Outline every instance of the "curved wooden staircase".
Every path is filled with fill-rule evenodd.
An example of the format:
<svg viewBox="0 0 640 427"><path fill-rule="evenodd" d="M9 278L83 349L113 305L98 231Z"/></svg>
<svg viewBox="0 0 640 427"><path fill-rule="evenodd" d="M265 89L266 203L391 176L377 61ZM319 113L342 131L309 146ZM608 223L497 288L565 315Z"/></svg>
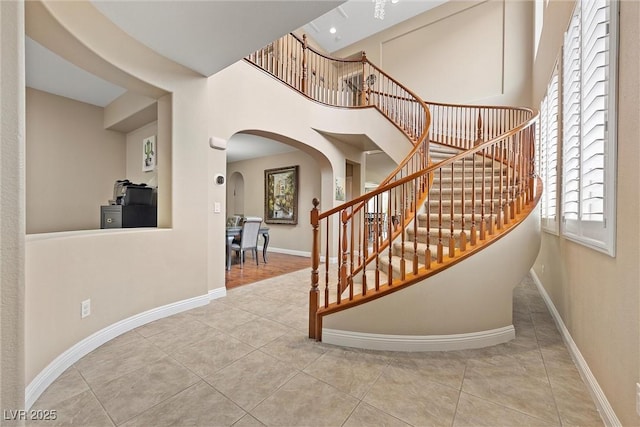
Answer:
<svg viewBox="0 0 640 427"><path fill-rule="evenodd" d="M535 111L524 108L427 103L366 59L365 55L356 60L343 60L331 58L307 46L306 39L290 34L247 57L248 61L314 101L342 108L374 108L404 133L414 147L393 172L373 191L321 213L316 198L311 213L313 237L309 322L309 337L322 340L323 318L354 308L415 285L426 283L428 279L473 256L508 234L534 211L542 191L534 171Z"/></svg>

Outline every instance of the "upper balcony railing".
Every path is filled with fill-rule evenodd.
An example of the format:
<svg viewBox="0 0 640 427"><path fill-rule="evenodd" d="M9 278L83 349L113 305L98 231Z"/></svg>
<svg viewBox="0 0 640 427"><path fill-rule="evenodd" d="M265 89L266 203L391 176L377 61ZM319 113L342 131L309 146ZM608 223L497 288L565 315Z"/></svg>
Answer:
<svg viewBox="0 0 640 427"><path fill-rule="evenodd" d="M308 46L306 36L300 38L291 33L250 54L246 59L312 100L335 107L356 108L375 108L400 129L415 146L424 145L413 151L410 159L406 159L395 174L405 176L424 168L428 163L428 145L427 132L430 122L429 110L426 104L415 94L367 60L365 53L356 59L342 59L332 58Z"/></svg>

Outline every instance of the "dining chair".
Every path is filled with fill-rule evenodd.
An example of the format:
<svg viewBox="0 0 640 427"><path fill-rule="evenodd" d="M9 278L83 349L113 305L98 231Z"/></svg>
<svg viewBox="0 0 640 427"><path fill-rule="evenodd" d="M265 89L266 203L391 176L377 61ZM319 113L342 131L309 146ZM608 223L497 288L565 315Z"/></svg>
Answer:
<svg viewBox="0 0 640 427"><path fill-rule="evenodd" d="M239 243L231 243L231 249L236 252L240 259L241 269L243 266L245 251L251 250L256 261L256 265L258 265L258 250L257 245L259 232L263 218L257 217L246 217L242 225L242 231Z"/></svg>
<svg viewBox="0 0 640 427"><path fill-rule="evenodd" d="M226 225L228 227L236 227L241 225L242 217L237 215L232 215L234 216L230 216L227 218Z"/></svg>

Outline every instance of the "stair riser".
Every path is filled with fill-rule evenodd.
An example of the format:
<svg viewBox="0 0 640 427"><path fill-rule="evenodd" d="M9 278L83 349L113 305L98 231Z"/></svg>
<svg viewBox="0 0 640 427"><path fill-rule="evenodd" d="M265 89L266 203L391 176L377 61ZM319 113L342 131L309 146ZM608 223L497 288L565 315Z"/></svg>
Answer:
<svg viewBox="0 0 640 427"><path fill-rule="evenodd" d="M481 185L484 179L485 185L490 185L492 181L495 186L499 186L501 180L504 187L508 184L507 177L503 176L495 175L493 179L489 176L484 177L476 176L475 180L476 186ZM433 181L433 185L435 186L442 182L443 188L451 186L452 182L451 177L444 177L440 179L436 176ZM469 187L473 185L474 180L472 176L464 177L464 183L465 187ZM453 179L453 183L454 187L458 187L462 186L463 181L463 177L458 177Z"/></svg>
<svg viewBox="0 0 640 427"><path fill-rule="evenodd" d="M419 231L417 242L433 245L439 243L439 232L438 228L431 228L429 232L429 238L427 241L427 236L426 229L420 230ZM448 249L450 234L450 227L448 226L442 228L442 242ZM455 245L458 249L460 246L460 230L454 229L454 237ZM465 229L466 239L469 240L471 235L471 225L467 224ZM408 233L406 242L413 242L413 233ZM476 233L479 233L482 224L479 221L476 225ZM490 224L487 220L485 223L485 230L489 230Z"/></svg>
<svg viewBox="0 0 640 427"><path fill-rule="evenodd" d="M439 222L437 217L431 219L429 223L429 230L438 229L439 225ZM462 229L463 225L461 219L457 217L454 221L453 225L454 229ZM442 227L448 229L451 227L451 222L449 218L447 218L442 220ZM418 227L426 229L427 225L427 220L418 220ZM471 218L464 220L464 228L467 229L471 227L472 223ZM475 223L477 226L481 221L481 217L477 216ZM485 220L488 221L489 215L486 215Z"/></svg>

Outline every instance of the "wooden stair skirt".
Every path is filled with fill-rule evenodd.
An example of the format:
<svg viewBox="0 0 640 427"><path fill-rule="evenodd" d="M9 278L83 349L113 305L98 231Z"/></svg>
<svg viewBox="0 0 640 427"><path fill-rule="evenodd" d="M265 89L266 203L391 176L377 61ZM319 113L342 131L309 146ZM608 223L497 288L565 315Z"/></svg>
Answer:
<svg viewBox="0 0 640 427"><path fill-rule="evenodd" d="M507 342L516 336L512 323L512 290L527 273L537 255L540 243L539 214L536 208L523 222L492 244L460 262L420 282L364 304L323 317L323 343L378 350L421 351L439 351L478 348ZM524 245L520 242L533 242L529 245Z"/></svg>

